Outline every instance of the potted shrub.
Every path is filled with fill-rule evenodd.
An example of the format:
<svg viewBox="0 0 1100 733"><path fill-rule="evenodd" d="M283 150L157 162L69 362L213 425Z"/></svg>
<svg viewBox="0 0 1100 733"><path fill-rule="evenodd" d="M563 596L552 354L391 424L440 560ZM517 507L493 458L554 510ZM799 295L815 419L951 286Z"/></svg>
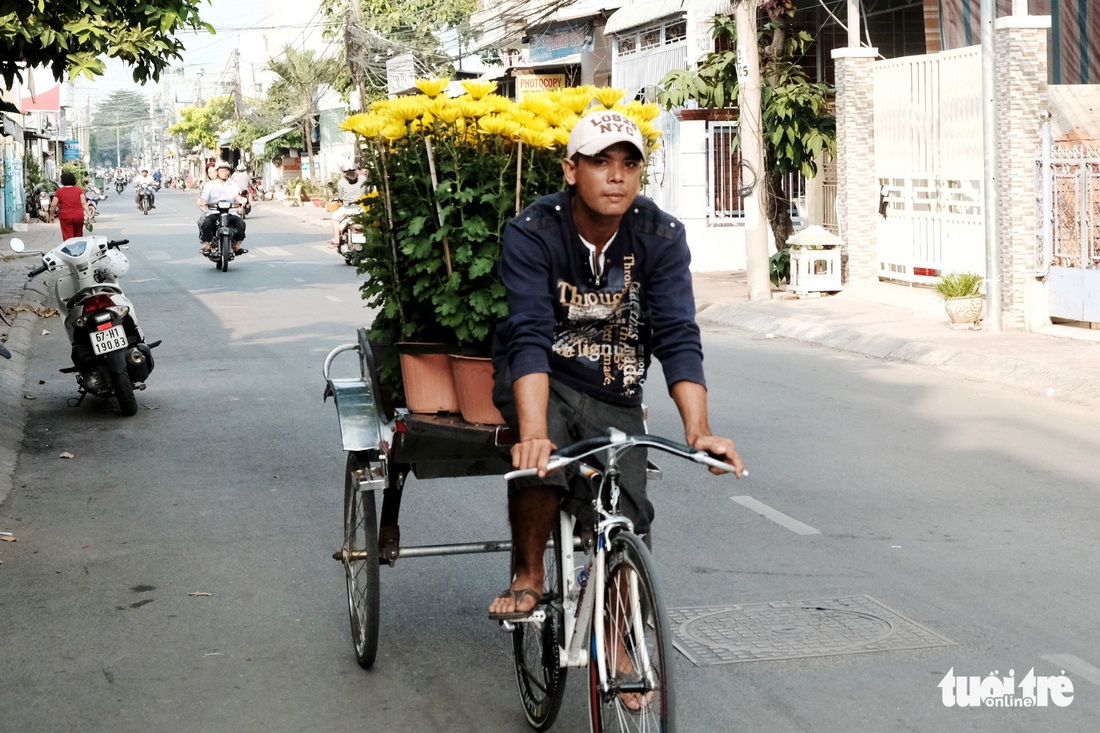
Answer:
<svg viewBox="0 0 1100 733"><path fill-rule="evenodd" d="M945 307L951 324L968 327L979 322L984 299L981 293L983 277L974 273L949 273L942 276L935 285L936 292L944 299Z"/></svg>
<svg viewBox="0 0 1100 733"><path fill-rule="evenodd" d="M525 96L519 104L495 94L496 82L463 81L464 95L452 98L445 94L449 79L417 80L418 94L373 103L369 112L348 117L341 126L359 135L368 190L359 219L367 239L360 254L359 272L367 277L359 289L368 306L378 311L369 331L371 343L432 342L442 344L451 353L487 357L493 326L508 314L498 270L501 238L506 223L537 197L560 190L564 184L560 163L573 125L592 104L620 111L635 119L652 146L660 135L650 122L660 113L656 105L622 101L621 89L579 87ZM400 388L397 356L378 365L382 382Z"/></svg>

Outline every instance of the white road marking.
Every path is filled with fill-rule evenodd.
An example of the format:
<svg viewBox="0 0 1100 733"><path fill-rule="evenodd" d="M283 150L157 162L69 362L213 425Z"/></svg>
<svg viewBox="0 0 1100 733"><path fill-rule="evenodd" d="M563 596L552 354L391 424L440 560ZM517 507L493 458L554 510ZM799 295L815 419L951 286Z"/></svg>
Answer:
<svg viewBox="0 0 1100 733"><path fill-rule="evenodd" d="M330 245L324 244L326 245L313 245L312 248L326 254L335 253L335 248Z"/></svg>
<svg viewBox="0 0 1100 733"><path fill-rule="evenodd" d="M268 256L289 256L289 252L279 247L262 247L258 250Z"/></svg>
<svg viewBox="0 0 1100 733"><path fill-rule="evenodd" d="M1074 673L1095 685L1100 686L1100 669L1075 656L1067 654L1053 654L1049 655L1043 655L1042 659L1051 662L1063 670L1067 670Z"/></svg>
<svg viewBox="0 0 1100 733"><path fill-rule="evenodd" d="M153 250L143 251L144 257L150 260L167 260L171 259L171 255L166 252Z"/></svg>
<svg viewBox="0 0 1100 733"><path fill-rule="evenodd" d="M326 298L327 299L334 302L341 302L341 300L335 296L327 295Z"/></svg>
<svg viewBox="0 0 1100 733"><path fill-rule="evenodd" d="M733 501L790 530L801 535L807 535L820 534L818 530L788 516L749 496L736 496L731 497Z"/></svg>
<svg viewBox="0 0 1100 733"><path fill-rule="evenodd" d="M295 277L294 280L299 283L304 283L306 282L303 278L299 278Z"/></svg>

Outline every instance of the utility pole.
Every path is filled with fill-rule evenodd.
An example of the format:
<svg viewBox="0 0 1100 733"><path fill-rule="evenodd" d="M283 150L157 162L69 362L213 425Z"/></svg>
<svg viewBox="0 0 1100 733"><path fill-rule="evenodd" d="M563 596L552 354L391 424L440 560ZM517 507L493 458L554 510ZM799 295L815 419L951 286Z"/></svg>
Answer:
<svg viewBox="0 0 1100 733"><path fill-rule="evenodd" d="M114 124L116 135L116 169L121 167L120 145L119 122L118 111L116 107L115 114L115 126Z"/></svg>
<svg viewBox="0 0 1100 733"><path fill-rule="evenodd" d="M357 112L362 112L365 108L365 101L363 81L363 61L362 57L363 51L362 46L355 34L362 32L362 9L359 0L350 0L350 20L344 27L345 39L345 55L355 84L358 97Z"/></svg>
<svg viewBox="0 0 1100 733"><path fill-rule="evenodd" d="M767 220L763 213L763 198L766 194L762 124L761 78L757 29L758 0L735 0L734 11L737 39L736 66L739 89L738 101L741 166L739 181L745 208L745 236L748 294L750 300L771 299L771 293L768 250Z"/></svg>

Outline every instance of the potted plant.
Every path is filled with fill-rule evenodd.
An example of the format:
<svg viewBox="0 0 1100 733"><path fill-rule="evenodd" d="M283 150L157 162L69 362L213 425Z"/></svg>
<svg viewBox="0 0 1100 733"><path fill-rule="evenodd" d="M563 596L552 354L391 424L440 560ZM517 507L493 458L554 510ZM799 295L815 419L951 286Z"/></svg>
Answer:
<svg viewBox="0 0 1100 733"><path fill-rule="evenodd" d="M378 312L369 332L372 343L430 342L440 344L453 354L488 356L492 327L508 314L498 268L502 233L507 222L538 197L564 187L560 162L572 127L592 104L621 111L636 120L652 146L660 135L650 122L660 113L656 105L622 101L621 89L579 87L525 96L519 104L495 94L496 82L462 81L465 94L452 98L445 94L449 79L417 80L418 94L373 103L369 112L348 117L341 126L359 135L369 190L360 219L366 239L360 254L359 273L366 275L360 294ZM380 380L399 389L399 360L394 356L379 365Z"/></svg>
<svg viewBox="0 0 1100 733"><path fill-rule="evenodd" d="M949 273L942 276L935 285L936 292L944 299L945 309L953 326L970 327L979 322L984 299L981 293L983 277L974 273Z"/></svg>

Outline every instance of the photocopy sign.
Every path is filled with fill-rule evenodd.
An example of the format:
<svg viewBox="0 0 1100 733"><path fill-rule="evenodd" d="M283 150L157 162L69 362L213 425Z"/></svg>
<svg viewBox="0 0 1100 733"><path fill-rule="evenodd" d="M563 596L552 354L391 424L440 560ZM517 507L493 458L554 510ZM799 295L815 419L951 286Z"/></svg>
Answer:
<svg viewBox="0 0 1100 733"><path fill-rule="evenodd" d="M565 74L528 74L524 75L516 75L515 80L517 101L522 100L524 95L539 92L548 91L565 87Z"/></svg>
<svg viewBox="0 0 1100 733"><path fill-rule="evenodd" d="M414 58L412 54L403 54L389 59L386 64L388 92L391 97L414 87L416 76L415 71Z"/></svg>

